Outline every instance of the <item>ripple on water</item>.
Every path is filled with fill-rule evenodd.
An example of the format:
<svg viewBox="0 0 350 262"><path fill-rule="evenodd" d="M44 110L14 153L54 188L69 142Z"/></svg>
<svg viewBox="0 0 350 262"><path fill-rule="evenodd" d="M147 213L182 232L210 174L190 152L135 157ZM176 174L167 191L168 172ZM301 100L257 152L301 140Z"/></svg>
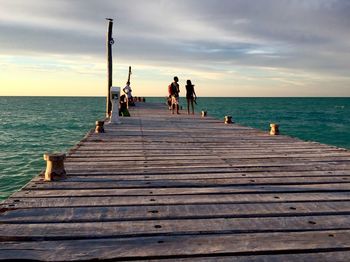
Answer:
<svg viewBox="0 0 350 262"><path fill-rule="evenodd" d="M61 151L65 152L80 140L81 140L88 130L94 127L94 122L104 116L104 109L105 98L81 98L59 97L0 97L0 117L2 124L0 127L0 144L1 148L0 157L0 200L5 198L23 186L41 171L46 166L42 156L46 152Z"/></svg>

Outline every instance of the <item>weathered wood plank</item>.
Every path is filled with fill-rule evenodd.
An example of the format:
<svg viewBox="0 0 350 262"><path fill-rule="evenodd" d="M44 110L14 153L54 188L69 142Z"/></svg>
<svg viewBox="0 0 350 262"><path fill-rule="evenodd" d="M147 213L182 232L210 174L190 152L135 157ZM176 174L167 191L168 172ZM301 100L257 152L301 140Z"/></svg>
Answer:
<svg viewBox="0 0 350 262"><path fill-rule="evenodd" d="M257 185L272 187L270 186L303 185L301 186L310 185L326 185L330 188L334 184L336 187L341 185L345 188L350 191L350 177L346 176L340 176L336 177L315 177L311 179L302 177L284 178L245 178L215 179L217 178L209 179L198 179L176 180L168 179L170 180L149 180L145 179L139 180L119 180L118 177L112 178L105 178L99 179L98 177L92 178L83 177L81 178L74 177L68 179L63 182L52 182L49 186L42 182L38 182L29 184L29 188L35 186L36 189L74 189L89 188L93 189L112 188L178 188L187 187L185 188L197 187L207 187L224 186L247 187L251 185L259 186Z"/></svg>
<svg viewBox="0 0 350 262"><path fill-rule="evenodd" d="M199 181L193 180L185 180L182 182L177 180L159 181L117 181L107 180L90 182L87 178L87 181L71 182L69 180L62 182L52 182L48 184L44 182L33 182L28 184L26 188L31 189L114 189L131 188L129 189L144 188L154 189L161 188L169 188L168 192L172 188L187 188L187 192L197 193L202 192L213 192L211 189L215 188L227 193L258 192L288 192L319 191L335 191L339 190L346 191L350 191L350 185L348 177L335 177L333 182L326 178L319 178L318 181L306 180L302 178L298 179L303 181L297 182L298 178L291 178L292 182L285 182L281 179L270 178L240 179L233 180L225 179L220 179L216 181L209 180L203 180ZM229 183L224 183L228 181L232 181ZM324 182L319 182L323 179Z"/></svg>
<svg viewBox="0 0 350 262"><path fill-rule="evenodd" d="M173 165L170 168L166 166L160 166L154 167L150 165L145 164L143 167L139 166L133 167L134 166L113 167L99 167L97 171L96 168L82 167L71 167L67 169L70 174L78 173L83 174L89 172L92 174L99 174L114 173L118 174L122 173L126 174L127 173L145 172L152 173L191 173L198 172L196 173L211 172L253 172L270 171L275 172L279 171L283 172L294 171L323 171L346 170L350 170L349 164L338 164L333 162L329 163L320 163L313 165L306 165L297 163L293 165L270 165L265 162L264 164L246 166L248 165L230 164L218 164L210 166L210 165L203 166L199 165L188 166L188 165L183 166L179 166Z"/></svg>
<svg viewBox="0 0 350 262"><path fill-rule="evenodd" d="M272 233L256 234L235 234L175 236L143 237L111 239L74 240L68 241L4 242L0 246L0 252L3 259L21 259L25 258L30 259L55 261L70 260L83 260L94 258L105 259L124 258L122 259L135 258L144 259L148 257L155 258L185 256L221 255L238 255L249 252L251 254L260 253L284 252L288 253L297 250L305 252L350 250L350 231L346 230L340 230L338 231L306 232Z"/></svg>
<svg viewBox="0 0 350 262"><path fill-rule="evenodd" d="M139 196L133 196L133 193L128 193L132 196L116 195L118 196L106 196L76 197L73 193L71 197L67 196L63 197L51 198L42 197L26 198L4 201L4 207L22 208L41 207L48 207L52 206L61 207L88 206L119 206L142 205L183 205L187 204L232 203L253 203L260 202L283 201L296 201L301 198L305 202L305 195L301 196L298 194L278 194L276 191L274 195L264 195L266 194L257 195L245 194L235 195L223 194L209 195L205 194L187 195L158 195L154 194L154 189L142 193L145 195ZM329 199L321 199L320 195L316 194L313 197L312 201L341 200L348 200L350 192L340 192L329 194ZM169 190L161 189L163 194L167 194Z"/></svg>
<svg viewBox="0 0 350 262"><path fill-rule="evenodd" d="M17 240L23 241L44 240L88 239L99 238L108 238L144 236L175 235L186 235L193 234L200 235L204 234L255 233L286 232L331 230L335 229L339 230L350 229L350 215L344 215L342 216L320 216L288 217L236 218L189 219L173 220L120 221L116 222L100 222L58 223L42 224L44 223L28 224L0 224L0 244L2 241Z"/></svg>
<svg viewBox="0 0 350 262"><path fill-rule="evenodd" d="M72 181L76 178L85 179L93 178L102 179L135 180L165 180L169 179L174 180L203 179L215 179L240 178L244 177L249 178L291 178L298 177L309 178L312 182L314 178L325 177L330 179L333 177L350 177L350 170L336 170L334 171L319 171L277 172L250 172L222 173L191 173L169 174L165 173L159 174L141 174L137 173L127 174L92 174L88 173L82 174L69 174L70 181ZM42 181L42 177L38 176L31 181Z"/></svg>
<svg viewBox="0 0 350 262"><path fill-rule="evenodd" d="M324 252L302 253L293 253L293 252L285 254L256 254L252 255L232 256L228 255L214 256L201 256L182 258L176 257L178 258L153 259L150 261L155 262L174 262L172 261L181 262L187 262L191 261L195 262L199 261L204 262L282 262L280 261L287 262L297 261L300 262L309 262L313 261L322 262L348 262L348 258L350 257L350 251L337 251L333 252ZM137 261L146 261L144 260L134 260Z"/></svg>
<svg viewBox="0 0 350 262"><path fill-rule="evenodd" d="M319 190L304 190L284 191L278 188L272 191L268 191L264 190L247 192L248 191L238 192L231 192L225 188L220 187L218 188L199 188L195 189L179 188L175 189L173 188L161 189L157 188L147 189L74 189L72 190L68 189L52 190L48 189L42 190L24 190L17 192L13 195L12 199L20 198L47 197L84 197L93 196L97 197L120 196L168 196L175 197L183 199L192 198L194 202L199 198L203 198L203 194L207 196L205 201L221 201L220 199L237 203L238 202L248 202L259 201L263 202L272 201L302 201L341 200L345 200L350 199L350 191L340 190L339 191L328 189L323 192ZM223 194L226 197L223 199ZM9 201L3 201L6 203Z"/></svg>
<svg viewBox="0 0 350 262"><path fill-rule="evenodd" d="M14 210L3 211L1 219L2 223L33 223L74 222L123 221L171 219L228 218L270 217L307 216L338 215L350 215L350 200L348 197L347 201L330 201L333 199L323 202L290 202L286 203L280 202L237 203L231 204L222 204L218 203L208 204L190 204L168 205L151 205L117 206L105 206L99 205L87 207L56 207L52 206L48 208L41 207L33 208L23 208L14 207ZM271 199L278 200L272 196Z"/></svg>
<svg viewBox="0 0 350 262"><path fill-rule="evenodd" d="M333 149L326 148L321 150L320 148L311 149L303 148L296 149L288 148L273 148L275 149L259 147L248 149L250 148L237 148L232 146L230 149L226 149L218 150L217 148L203 148L197 149L194 144L190 152L183 152L183 150L178 150L174 149L170 151L165 149L163 150L158 149L160 148L152 149L147 148L147 152L144 150L140 148L136 149L129 149L122 147L111 149L106 152L99 148L89 150L85 150L79 149L79 151L72 153L72 157L76 156L80 156L82 157L87 156L91 157L100 156L108 156L125 157L127 152L130 157L137 154L142 155L148 152L151 153L149 157L156 156L163 156L164 151L167 151L167 156L171 157L175 155L190 155L188 156L197 155L201 152L202 156L205 149L209 150L207 155L212 155L214 149L216 153L224 154L231 153L232 155L247 154L251 155L272 154L276 154L280 153L285 154L318 154L316 153L325 154L333 154L346 155L343 150ZM123 152L119 149L123 148Z"/></svg>
<svg viewBox="0 0 350 262"><path fill-rule="evenodd" d="M350 162L350 157L349 159L345 159L341 157L331 158L270 158L252 158L248 159L242 158L240 159L220 158L219 157L215 159L174 159L170 162L166 160L152 160L148 159L140 160L130 160L100 161L68 162L66 163L67 169L82 168L80 167L89 168L97 168L102 165L105 167L115 167L113 168L123 167L127 165L134 167L142 167L150 163L153 167L172 166L184 166L188 167L198 165L202 167L208 167L208 165L226 164L228 166L235 166L238 161L240 166L244 165L249 166L256 164L260 166L262 161L269 160L269 165L281 165L290 166L289 162L299 165L309 165L328 164L332 164L339 163L339 165L343 165Z"/></svg>

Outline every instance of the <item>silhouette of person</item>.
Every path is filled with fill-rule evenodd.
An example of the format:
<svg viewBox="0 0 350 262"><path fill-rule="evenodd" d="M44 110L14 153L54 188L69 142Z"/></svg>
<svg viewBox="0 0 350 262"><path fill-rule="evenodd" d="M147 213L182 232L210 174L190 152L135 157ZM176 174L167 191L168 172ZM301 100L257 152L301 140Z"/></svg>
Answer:
<svg viewBox="0 0 350 262"><path fill-rule="evenodd" d="M174 82L171 83L169 87L169 91L171 98L171 103L172 113L173 115L176 107L176 113L179 114L179 96L180 90L178 82L179 80L177 76L174 77Z"/></svg>
<svg viewBox="0 0 350 262"><path fill-rule="evenodd" d="M194 103L197 97L194 89L194 85L191 82L191 80L187 80L186 89L187 108L188 115L189 113L190 115L190 104L192 109L192 114L194 114Z"/></svg>

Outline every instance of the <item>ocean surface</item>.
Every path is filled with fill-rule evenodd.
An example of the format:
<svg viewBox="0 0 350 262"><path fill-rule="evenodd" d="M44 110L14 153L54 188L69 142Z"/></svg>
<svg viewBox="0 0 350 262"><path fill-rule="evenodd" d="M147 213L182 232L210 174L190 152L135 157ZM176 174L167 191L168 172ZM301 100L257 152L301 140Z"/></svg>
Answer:
<svg viewBox="0 0 350 262"><path fill-rule="evenodd" d="M4 199L14 192L22 187L34 176L44 169L46 164L42 157L45 152L65 152L81 140L90 129L94 127L95 121L104 118L105 112L105 98L101 97L93 98L69 97L0 97L0 200ZM278 123L282 134L350 149L350 98L197 98L196 112L207 110L209 115L221 119L226 115L231 115L235 122L242 125L254 127L263 130L269 130L269 123ZM165 102L165 98L146 98L147 102ZM180 102L185 110L185 98L180 98Z"/></svg>

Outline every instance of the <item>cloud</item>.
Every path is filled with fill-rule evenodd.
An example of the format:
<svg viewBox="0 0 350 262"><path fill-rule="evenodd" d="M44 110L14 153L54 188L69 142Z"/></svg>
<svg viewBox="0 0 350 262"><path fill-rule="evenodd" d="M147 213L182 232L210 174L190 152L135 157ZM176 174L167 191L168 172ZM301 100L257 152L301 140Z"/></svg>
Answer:
<svg viewBox="0 0 350 262"><path fill-rule="evenodd" d="M241 0L179 0L175 1L165 0L132 0L126 1L98 0L53 0L49 1L41 0L24 1L16 0L0 0L0 54L7 55L30 54L50 56L83 56L94 57L99 63L105 60L105 37L107 25L105 17L114 17L114 37L116 41L113 52L117 61L164 67L186 67L193 70L204 71L231 72L235 67L268 68L279 69L284 72L295 71L324 74L332 76L346 77L350 66L350 36L347 31L350 26L350 1L334 0L261 0L257 1Z"/></svg>

